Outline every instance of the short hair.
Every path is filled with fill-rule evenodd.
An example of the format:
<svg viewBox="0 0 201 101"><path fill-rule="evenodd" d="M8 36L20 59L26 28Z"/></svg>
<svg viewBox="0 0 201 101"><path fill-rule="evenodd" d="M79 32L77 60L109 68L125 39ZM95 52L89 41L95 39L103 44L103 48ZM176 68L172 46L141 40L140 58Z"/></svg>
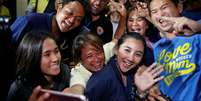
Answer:
<svg viewBox="0 0 201 101"><path fill-rule="evenodd" d="M172 2L176 7L180 1L181 0L169 0L172 1ZM147 4L147 6L149 9L150 11L150 3L154 0L146 0Z"/></svg>
<svg viewBox="0 0 201 101"><path fill-rule="evenodd" d="M57 5L58 4L62 4L62 7L65 7L63 6L69 3L69 2L73 2L77 1L78 2L84 7L86 6L86 2L83 1L85 0L56 0Z"/></svg>
<svg viewBox="0 0 201 101"><path fill-rule="evenodd" d="M73 59L76 64L81 61L81 49L85 46L83 45L89 44L93 46L98 49L103 51L103 43L99 36L96 34L92 32L84 32L86 33L82 33L75 37L75 39L74 39L72 47Z"/></svg>

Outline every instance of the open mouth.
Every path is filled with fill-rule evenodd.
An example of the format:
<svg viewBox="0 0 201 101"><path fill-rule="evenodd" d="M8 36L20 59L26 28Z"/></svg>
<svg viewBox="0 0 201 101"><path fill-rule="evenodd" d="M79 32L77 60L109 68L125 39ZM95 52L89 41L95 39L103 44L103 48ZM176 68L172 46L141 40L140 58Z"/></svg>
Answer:
<svg viewBox="0 0 201 101"><path fill-rule="evenodd" d="M58 64L55 64L51 65L51 68L56 69L56 68L60 68L60 65Z"/></svg>
<svg viewBox="0 0 201 101"><path fill-rule="evenodd" d="M158 20L159 24L163 27L166 27L169 23L170 22L160 19Z"/></svg>
<svg viewBox="0 0 201 101"><path fill-rule="evenodd" d="M140 33L141 32L141 28L140 28L134 27L136 28L132 28L131 31L134 32Z"/></svg>
<svg viewBox="0 0 201 101"><path fill-rule="evenodd" d="M133 63L129 61L125 60L124 62L123 60L124 66L127 70L128 69L133 65Z"/></svg>

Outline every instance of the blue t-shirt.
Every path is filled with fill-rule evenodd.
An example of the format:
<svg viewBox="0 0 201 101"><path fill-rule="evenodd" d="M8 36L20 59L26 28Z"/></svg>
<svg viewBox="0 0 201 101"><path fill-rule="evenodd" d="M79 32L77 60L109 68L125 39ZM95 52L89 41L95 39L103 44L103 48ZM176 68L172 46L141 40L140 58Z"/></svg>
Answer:
<svg viewBox="0 0 201 101"><path fill-rule="evenodd" d="M201 36L200 34L196 34L192 36L178 36L170 40L164 38L158 41L154 46L154 57L156 61L160 64L164 65L164 72L161 74L165 76L164 80L160 81L159 86L160 84L160 90L161 90L163 94L170 96L170 98L174 101L201 101L201 72L201 53L200 55L201 49Z"/></svg>

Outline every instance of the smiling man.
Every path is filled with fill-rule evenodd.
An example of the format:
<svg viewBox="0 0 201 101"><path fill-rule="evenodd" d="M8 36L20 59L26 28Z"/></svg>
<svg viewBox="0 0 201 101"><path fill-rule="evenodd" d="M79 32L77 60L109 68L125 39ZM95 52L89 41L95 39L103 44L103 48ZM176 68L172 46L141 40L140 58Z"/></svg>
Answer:
<svg viewBox="0 0 201 101"><path fill-rule="evenodd" d="M25 16L20 17L16 19L16 21L12 24L11 28L12 32L12 41L14 44L16 48L25 34L27 32L31 30L42 30L50 32L52 32L57 40L60 47L59 47L61 51L62 55L62 56L65 60L69 60L70 57L72 57L71 54L71 45L74 38L79 32L79 27L82 20L84 16L84 7L81 1L79 0L58 0L56 8L57 9L57 13L48 13L40 14L36 13Z"/></svg>
<svg viewBox="0 0 201 101"><path fill-rule="evenodd" d="M201 83L201 72L200 68L201 62L200 58L201 56L200 52L201 50L201 35L194 33L201 31L201 24L188 18L183 17L179 16L182 11L182 5L176 0L150 0L149 7L151 18L155 25L165 37L160 40L154 45L154 54L155 60L159 64L164 65L164 69L165 71L161 74L165 76L164 80L160 81L159 86L162 93L170 97L174 101L201 101L201 90L199 90ZM184 36L188 34L190 36Z"/></svg>

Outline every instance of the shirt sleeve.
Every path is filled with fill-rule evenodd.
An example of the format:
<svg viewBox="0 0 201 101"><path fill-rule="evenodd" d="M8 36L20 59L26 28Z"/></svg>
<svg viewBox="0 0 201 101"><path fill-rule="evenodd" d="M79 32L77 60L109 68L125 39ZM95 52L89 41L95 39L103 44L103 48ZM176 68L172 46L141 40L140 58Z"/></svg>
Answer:
<svg viewBox="0 0 201 101"><path fill-rule="evenodd" d="M81 73L77 70L73 68L71 71L70 85L71 88L73 85L79 84L85 87L86 87L86 81L85 83L86 78L83 77Z"/></svg>
<svg viewBox="0 0 201 101"><path fill-rule="evenodd" d="M105 64L107 64L107 63L114 54L114 52L115 42L111 41L111 42L104 44L103 48L104 50L105 60Z"/></svg>
<svg viewBox="0 0 201 101"><path fill-rule="evenodd" d="M87 81L88 81L92 74L91 72L86 69L83 65L80 64L82 63L78 63L75 67L76 68L72 68L71 72L70 87L72 87L74 85L79 84L83 86L85 89L86 85Z"/></svg>

